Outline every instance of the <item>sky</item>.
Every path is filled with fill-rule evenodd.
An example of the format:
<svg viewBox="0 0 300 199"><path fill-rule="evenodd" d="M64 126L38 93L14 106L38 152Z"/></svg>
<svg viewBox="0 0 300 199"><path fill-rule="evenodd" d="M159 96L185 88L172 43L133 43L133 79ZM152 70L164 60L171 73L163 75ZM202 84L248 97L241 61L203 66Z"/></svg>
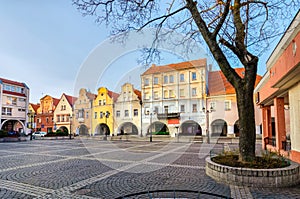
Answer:
<svg viewBox="0 0 300 199"><path fill-rule="evenodd" d="M103 25L96 24L94 17L83 17L68 0L53 0L49 1L31 0L9 0L11 1L0 0L0 23L1 27L0 36L0 77L20 82L24 82L30 89L30 103L38 103L41 98L46 95L50 95L56 98L60 98L63 93L74 96L78 95L78 87L84 87L95 93L98 87L103 86L107 87L112 90L117 91L120 86L127 81L136 82L136 88L139 89L138 83L140 79L139 74L143 72L146 68L138 64L137 61L139 55L137 43L144 43L143 36L132 35L131 39L134 42L125 47L119 44L111 44L109 37L109 30ZM180 62L180 58L172 53L168 52L169 49L165 49L165 58L161 62L155 64L164 64ZM263 75L265 71L265 64L267 57L266 55L261 59L258 74ZM269 55L271 51L265 53Z"/></svg>

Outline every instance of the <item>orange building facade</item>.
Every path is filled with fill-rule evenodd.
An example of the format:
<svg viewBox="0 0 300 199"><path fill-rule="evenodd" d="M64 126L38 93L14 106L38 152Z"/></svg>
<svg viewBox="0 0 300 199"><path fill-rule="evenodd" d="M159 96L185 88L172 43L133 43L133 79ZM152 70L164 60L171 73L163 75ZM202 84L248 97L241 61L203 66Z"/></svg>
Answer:
<svg viewBox="0 0 300 199"><path fill-rule="evenodd" d="M263 147L272 150L288 155L293 160L300 163L300 122L299 118L300 114L300 45L300 13L299 11L267 61L267 71L262 80L256 88L256 102L261 107L263 120Z"/></svg>

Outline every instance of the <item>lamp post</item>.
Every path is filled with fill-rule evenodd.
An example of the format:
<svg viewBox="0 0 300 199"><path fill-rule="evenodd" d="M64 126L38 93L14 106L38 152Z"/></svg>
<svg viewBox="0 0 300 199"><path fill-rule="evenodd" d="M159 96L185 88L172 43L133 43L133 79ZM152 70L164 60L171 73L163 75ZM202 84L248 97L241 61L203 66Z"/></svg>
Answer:
<svg viewBox="0 0 300 199"><path fill-rule="evenodd" d="M33 125L34 117L34 113L30 112L28 112L27 115L29 120L28 125L29 123L28 127L29 126L31 132L30 133L30 139L31 141L33 137L32 133L33 135Z"/></svg>
<svg viewBox="0 0 300 199"><path fill-rule="evenodd" d="M179 126L175 126L175 127L177 131L177 142L179 142Z"/></svg>
<svg viewBox="0 0 300 199"><path fill-rule="evenodd" d="M143 103L141 99L139 103L140 103L140 111L141 109L140 114L140 125L141 127L140 136L143 137L142 131L143 125L143 124L142 120L143 122L142 117L143 117L142 114L142 107Z"/></svg>
<svg viewBox="0 0 300 199"><path fill-rule="evenodd" d="M153 113L148 110L147 112L148 116L150 113L150 125L149 129L150 133L150 140L148 141L152 142L152 117Z"/></svg>
<svg viewBox="0 0 300 199"><path fill-rule="evenodd" d="M202 110L206 115L206 129L207 143L210 143L210 139L209 128L209 113L213 112L213 107L210 107L209 111L208 109L207 111L205 107L203 107Z"/></svg>
<svg viewBox="0 0 300 199"><path fill-rule="evenodd" d="M105 135L104 140L107 140L107 119L109 118L110 114L110 112L108 111L106 111L105 116L105 125L106 123L105 131Z"/></svg>
<svg viewBox="0 0 300 199"><path fill-rule="evenodd" d="M70 128L69 139L71 139L72 133L72 116L71 114L69 118L70 120Z"/></svg>

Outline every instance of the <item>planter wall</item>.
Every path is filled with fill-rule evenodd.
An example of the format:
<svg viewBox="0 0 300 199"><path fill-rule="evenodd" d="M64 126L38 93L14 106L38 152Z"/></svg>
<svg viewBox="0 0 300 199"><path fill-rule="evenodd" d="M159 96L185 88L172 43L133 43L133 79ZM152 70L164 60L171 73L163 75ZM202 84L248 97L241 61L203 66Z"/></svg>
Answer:
<svg viewBox="0 0 300 199"><path fill-rule="evenodd" d="M299 165L291 161L291 165L287 167L275 169L256 169L242 168L232 167L221 165L211 161L210 157L206 157L206 174L211 177L215 180L219 182L228 184L233 185L241 186L264 187L286 187L295 185L299 184L300 180L300 172Z"/></svg>

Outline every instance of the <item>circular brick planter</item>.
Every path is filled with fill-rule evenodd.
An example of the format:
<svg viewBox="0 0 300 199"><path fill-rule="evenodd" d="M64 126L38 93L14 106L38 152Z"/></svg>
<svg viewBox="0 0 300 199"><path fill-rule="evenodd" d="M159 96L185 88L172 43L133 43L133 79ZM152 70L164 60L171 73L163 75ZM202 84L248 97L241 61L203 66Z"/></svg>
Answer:
<svg viewBox="0 0 300 199"><path fill-rule="evenodd" d="M300 172L299 165L291 161L291 165L287 167L275 169L255 169L232 167L226 166L218 164L212 161L210 157L206 157L206 174L215 180L222 183L233 185L241 186L264 187L285 187L294 185L299 184L300 180Z"/></svg>

